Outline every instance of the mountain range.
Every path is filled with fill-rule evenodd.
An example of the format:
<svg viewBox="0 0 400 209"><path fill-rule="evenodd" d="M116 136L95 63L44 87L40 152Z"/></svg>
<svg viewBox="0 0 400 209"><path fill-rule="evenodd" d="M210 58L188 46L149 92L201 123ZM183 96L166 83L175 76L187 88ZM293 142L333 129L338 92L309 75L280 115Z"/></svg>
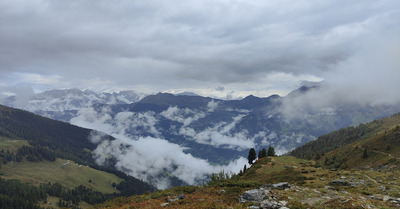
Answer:
<svg viewBox="0 0 400 209"><path fill-rule="evenodd" d="M223 100L189 94L177 95L162 93L141 97L139 93L127 92L98 94L75 89L46 91L33 97L23 104L15 101L22 101L16 97L7 98L3 103L31 111L37 114L87 128L98 130L117 138L117 140L102 139L95 149L98 164L103 164L108 157L112 156L121 171L145 181L151 182L159 188L166 188L171 186L170 178L175 177L186 184L198 184L204 181L210 173L225 170L238 171L247 161L248 150L253 147L259 150L272 145L278 154L283 154L333 130L356 125L384 117L400 111L400 105L368 104L340 101L321 102L322 98L310 99L311 94L320 90L320 84L312 84L300 88L283 97L277 95L261 98L252 95L240 100ZM131 159L137 159L134 163Z"/></svg>
<svg viewBox="0 0 400 209"><path fill-rule="evenodd" d="M21 110L0 106L0 203L3 208L36 208L53 206L90 208L93 204L102 203L99 208L139 207L190 208L218 207L289 208L396 208L400 206L399 167L400 113L395 114L389 117L340 129L320 136L291 151L287 156L272 156L259 158L253 165L246 167L242 161L233 161L241 167L237 173L226 173L228 166L212 165L207 161L195 157L186 149L158 136L162 129L151 129L155 126L147 126L147 135L130 135L115 132L116 137L97 131L46 118ZM136 114L144 122L158 124L159 120L151 121L148 113L157 119L158 115L165 117L166 128L173 119L180 128L196 124L201 119L210 117L222 108L229 112L236 112L230 109L233 102L243 116L230 115L237 124L225 124L218 131L223 134L235 129L240 122L251 113L250 108L260 114L266 106L280 102L284 104L284 98L277 96L262 98L251 96L235 101L226 101L196 96L178 96L162 93L146 97L136 103L120 105L97 104L92 107L95 113L116 111L108 119L114 118L119 120ZM155 188L126 174L130 174L160 187L185 184L199 184L194 180L209 179L203 186L181 186L144 194L145 191L153 192ZM351 106L352 114L371 113L376 114L380 109L376 106L357 110ZM250 195L255 193L262 194L257 201ZM115 199L108 200L117 196L128 196L133 194L143 194ZM179 117L179 110L188 117ZM104 128L112 128L124 123L116 124ZM205 114L195 118L201 110ZM136 128L137 134L146 132ZM169 159L171 164L164 165ZM220 149L236 149L224 147ZM124 111L118 111L122 106ZM371 112L361 111L367 109Z"/></svg>

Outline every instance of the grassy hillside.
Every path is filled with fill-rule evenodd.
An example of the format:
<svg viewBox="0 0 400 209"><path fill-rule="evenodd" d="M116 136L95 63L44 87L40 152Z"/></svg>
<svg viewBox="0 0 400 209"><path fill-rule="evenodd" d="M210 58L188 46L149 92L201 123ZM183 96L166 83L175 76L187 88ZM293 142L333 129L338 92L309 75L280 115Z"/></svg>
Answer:
<svg viewBox="0 0 400 209"><path fill-rule="evenodd" d="M399 125L394 126L386 130L378 132L369 137L352 143L327 153L318 160L318 165L331 167L332 168L373 168L385 166L400 166L400 122Z"/></svg>
<svg viewBox="0 0 400 209"><path fill-rule="evenodd" d="M49 182L54 183L58 182L63 186L67 188L72 189L80 185L82 185L93 190L107 194L108 193L118 193L119 191L111 186L113 183L117 184L123 181L123 179L118 177L113 174L97 170L93 168L77 164L73 161L58 158L53 162L47 161L31 162L27 161L17 162L11 162L6 164L2 164L0 169L1 177L5 179L16 179L24 182L28 182L37 186L41 183L45 184ZM0 149L12 151L10 152L15 152L24 145L26 146L30 146L26 140L18 140L4 137L0 137ZM63 166L63 165L68 162L70 164Z"/></svg>
<svg viewBox="0 0 400 209"><path fill-rule="evenodd" d="M304 157L310 158L311 160L302 159L291 156L277 156L260 159L243 173L230 176L224 173L213 174L210 181L204 186L194 186L178 187L149 194L116 199L100 204L97 208L239 208L247 208L253 205L257 206L262 203L252 202L240 203L238 197L250 189L259 189L265 191L264 201L275 202L290 208L400 208L400 113L396 115L356 127L351 127L333 132L303 146L291 153ZM289 187L285 189L276 189L266 185L276 184L282 182L289 182ZM170 200L182 195L185 197L174 201Z"/></svg>
<svg viewBox="0 0 400 209"><path fill-rule="evenodd" d="M395 115L371 122L366 124L362 124L356 127L350 127L341 129L319 137L317 140L309 142L302 146L297 148L289 153L289 155L307 159L318 158L326 153L357 141L368 139L376 135L378 135L395 127L400 124L400 113L395 114Z"/></svg>
<svg viewBox="0 0 400 209"><path fill-rule="evenodd" d="M91 152L98 146L90 142L88 138L93 130L85 129L65 123L41 117L25 111L6 107L0 105L0 208L40 208L39 202L45 201L51 197L59 200L58 205L62 207L70 207L75 208L79 205L92 205L114 197L124 195L141 194L147 191L154 191L154 187L140 180L134 178L116 170L111 163L108 167L96 165ZM105 136L112 140L112 136Z"/></svg>
<svg viewBox="0 0 400 209"><path fill-rule="evenodd" d="M32 162L10 163L3 165L0 170L3 174L1 177L5 179L17 179L23 182L29 182L35 185L39 185L41 182L45 184L49 182L53 183L58 182L63 186L72 189L77 186L82 185L95 191L101 192L105 194L110 193L118 193L119 191L111 186L114 183L119 183L124 180L110 173L109 173L84 166L81 166L70 160L68 165L62 166L68 161L63 159L58 159L53 162L44 161L38 162Z"/></svg>
<svg viewBox="0 0 400 209"><path fill-rule="evenodd" d="M0 151L1 149L5 150L9 150L14 152L18 150L18 148L22 147L23 145L27 146L30 144L25 140L18 140L2 136L0 136Z"/></svg>
<svg viewBox="0 0 400 209"><path fill-rule="evenodd" d="M178 187L149 194L132 196L128 198L117 198L96 206L99 208L246 208L250 206L260 204L251 202L240 203L238 197L248 190L260 188L265 185L283 182L289 182L290 187L286 189L266 189L265 200L280 202L291 208L399 208L396 198L400 198L400 169L386 170L334 170L315 167L315 161L309 161L289 156L261 158L241 176L227 177L223 174L218 174L216 179L203 186L190 186ZM329 182L340 179L350 185L334 185ZM170 201L176 197L184 194L184 198L173 201ZM393 199L395 203L386 199Z"/></svg>

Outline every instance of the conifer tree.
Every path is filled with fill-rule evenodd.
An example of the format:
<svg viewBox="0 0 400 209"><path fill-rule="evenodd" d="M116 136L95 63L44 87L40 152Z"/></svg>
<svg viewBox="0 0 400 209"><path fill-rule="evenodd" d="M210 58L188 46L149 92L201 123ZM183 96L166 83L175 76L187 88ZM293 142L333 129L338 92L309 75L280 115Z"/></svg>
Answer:
<svg viewBox="0 0 400 209"><path fill-rule="evenodd" d="M362 158L364 159L368 158L368 155L367 150L365 147Z"/></svg>
<svg viewBox="0 0 400 209"><path fill-rule="evenodd" d="M261 152L262 152L262 156L261 154L262 157L267 157L267 152L265 148L263 148Z"/></svg>
<svg viewBox="0 0 400 209"><path fill-rule="evenodd" d="M267 156L275 156L275 152L273 147L271 146L269 146L267 154Z"/></svg>
<svg viewBox="0 0 400 209"><path fill-rule="evenodd" d="M249 164L253 164L253 162L256 158L257 156L256 152L254 148L251 148L249 151L248 158L248 162Z"/></svg>

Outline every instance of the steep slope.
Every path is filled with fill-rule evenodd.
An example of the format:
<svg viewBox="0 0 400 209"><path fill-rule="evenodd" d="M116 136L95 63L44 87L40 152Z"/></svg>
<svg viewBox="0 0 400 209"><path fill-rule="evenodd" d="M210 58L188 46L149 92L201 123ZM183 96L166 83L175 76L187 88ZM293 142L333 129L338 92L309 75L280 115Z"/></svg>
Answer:
<svg viewBox="0 0 400 209"><path fill-rule="evenodd" d="M42 117L26 111L6 107L0 105L0 135L12 138L20 139L24 139L33 144L39 144L43 146L46 146L54 150L60 150L64 154L68 156L70 155L77 160L81 159L92 164L94 162L90 154L83 149L95 150L96 144L91 143L88 139L92 130L78 127L70 124Z"/></svg>
<svg viewBox="0 0 400 209"><path fill-rule="evenodd" d="M98 146L88 140L94 130L81 128L70 124L41 117L25 111L6 107L0 105L0 176L9 181L3 181L7 187L14 185L20 185L25 188L24 184L13 181L13 179L33 183L33 186L41 186L35 189L42 194L55 195L65 201L72 201L67 204L75 205L84 200L88 201L92 204L97 203L109 198L121 195L141 194L147 191L152 191L155 189L150 185L116 170L112 164L106 167L100 166L95 163L92 152ZM6 195L5 199L0 200L1 203L12 203L14 197L16 198L23 194L24 191L20 190L8 197L7 192L0 194L0 196ZM53 193L52 187L59 187L58 191L65 190L65 192ZM103 139L114 140L111 136L103 135ZM86 192L85 198L79 191ZM110 195L105 195L99 192L108 193ZM71 190L76 191L70 194ZM28 208L32 205L22 208Z"/></svg>
<svg viewBox="0 0 400 209"><path fill-rule="evenodd" d="M378 147L389 145L383 142L381 138L391 138L395 139L397 136L385 136L389 133L395 132L396 129L392 129L400 124L400 113L392 115L392 116L370 122L371 123L362 124L356 127L350 127L341 129L319 137L317 140L309 142L304 145L297 148L288 154L301 158L319 158L326 153L350 144L360 141L360 143L371 143L370 147L377 147L377 145L377 144L381 144ZM389 132L386 135L385 132ZM397 144L393 144L394 147ZM381 143L375 142L380 141Z"/></svg>
<svg viewBox="0 0 400 209"><path fill-rule="evenodd" d="M398 167L400 164L400 121L397 121L394 125L383 130L376 130L367 137L362 137L354 142L334 150L327 153L318 160L318 165L325 166L332 168L343 168L341 169L356 168L377 169ZM397 113L397 120L399 115ZM380 121L383 123L384 124L384 121Z"/></svg>

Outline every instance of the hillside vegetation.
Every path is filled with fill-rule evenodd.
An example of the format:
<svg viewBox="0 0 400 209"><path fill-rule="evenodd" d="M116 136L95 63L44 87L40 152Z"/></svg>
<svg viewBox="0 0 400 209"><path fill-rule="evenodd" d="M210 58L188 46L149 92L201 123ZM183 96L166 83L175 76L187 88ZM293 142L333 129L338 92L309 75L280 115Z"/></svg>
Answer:
<svg viewBox="0 0 400 209"><path fill-rule="evenodd" d="M96 191L104 193L104 194L119 193L119 191L112 186L113 183L117 184L124 180L112 174L81 165L75 163L75 162L62 159L57 159L53 162L44 161L36 162L25 161L20 163L9 163L2 166L0 171L3 173L2 178L7 179L17 179L23 182L29 182L37 186L41 183L45 184L49 182L53 183L57 182L69 189L72 189L79 185L81 185ZM69 162L66 166L65 164Z"/></svg>
<svg viewBox="0 0 400 209"><path fill-rule="evenodd" d="M231 176L223 172L211 175L211 180L203 186L192 186L178 187L149 194L132 196L128 198L118 198L95 206L99 208L247 208L279 208L283 207L292 208L400 208L400 114L396 114L390 117L357 126L339 130L320 137L315 142L311 142L292 152L305 158L299 158L292 156L281 156L265 157L257 160L251 167ZM243 201L244 194L253 191L262 192L262 199L258 201ZM273 185L285 185L284 189Z"/></svg>
<svg viewBox="0 0 400 209"><path fill-rule="evenodd" d="M96 145L90 142L88 138L92 130L82 128L65 123L41 117L25 111L6 107L0 105L0 178L4 190L0 191L0 208L36 208L49 206L40 206L39 202L46 202L47 198L59 200L57 206L77 208L83 205L90 206L121 195L141 194L148 191L154 191L154 187L142 181L126 175L111 166L107 167L96 165L92 156L92 152ZM27 195L32 197L28 199L23 198ZM105 136L112 140L112 136Z"/></svg>
<svg viewBox="0 0 400 209"><path fill-rule="evenodd" d="M388 117L365 124L361 124L356 127L349 127L341 129L319 137L315 140L309 142L304 145L297 148L288 154L299 158L303 158L307 159L318 158L328 152L360 140L367 139L382 133L382 132L387 131L399 125L400 123L400 112L392 116Z"/></svg>
<svg viewBox="0 0 400 209"><path fill-rule="evenodd" d="M275 202L290 208L398 208L400 204L400 181L398 177L400 173L399 169L361 170L334 170L315 167L315 161L310 161L288 156L261 158L241 175L235 175L231 177L225 173L215 174L211 181L202 186L188 186L178 187L149 194L132 196L128 198L122 197L97 205L96 208L247 208L251 206L257 208L267 201L271 203ZM239 202L239 197L247 191L258 189L265 191L265 196L263 202ZM269 185L288 181L288 187L283 189L274 188ZM344 182L342 185L334 184L335 181Z"/></svg>

